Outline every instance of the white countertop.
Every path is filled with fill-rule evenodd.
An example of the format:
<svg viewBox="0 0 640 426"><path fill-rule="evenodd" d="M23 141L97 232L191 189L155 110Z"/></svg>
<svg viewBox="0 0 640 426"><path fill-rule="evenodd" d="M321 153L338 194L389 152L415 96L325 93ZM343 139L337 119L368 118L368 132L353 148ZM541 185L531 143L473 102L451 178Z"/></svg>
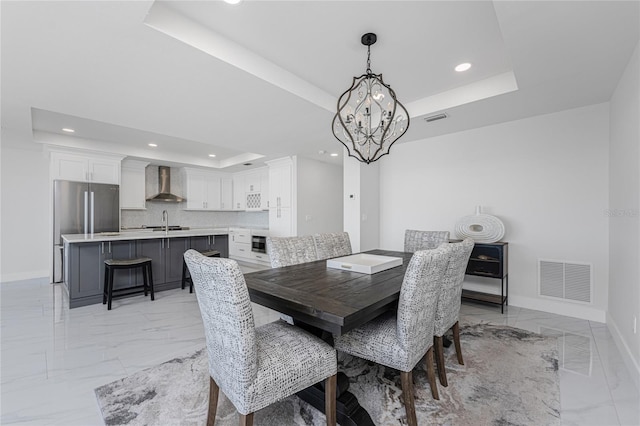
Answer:
<svg viewBox="0 0 640 426"><path fill-rule="evenodd" d="M61 236L64 242L72 244L75 243L98 242L150 239L171 238L197 236L222 235L227 235L229 232L229 228L225 227L223 228L194 228L187 230L180 230L170 231L166 235L164 231L130 231L112 232L89 234L65 234Z"/></svg>

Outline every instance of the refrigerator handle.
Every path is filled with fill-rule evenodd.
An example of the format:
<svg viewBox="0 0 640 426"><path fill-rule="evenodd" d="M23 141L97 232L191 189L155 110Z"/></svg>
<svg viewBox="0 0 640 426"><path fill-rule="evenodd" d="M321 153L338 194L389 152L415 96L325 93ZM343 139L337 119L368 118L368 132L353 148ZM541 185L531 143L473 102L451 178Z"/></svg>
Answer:
<svg viewBox="0 0 640 426"><path fill-rule="evenodd" d="M88 232L88 192L84 190L84 233L87 234Z"/></svg>
<svg viewBox="0 0 640 426"><path fill-rule="evenodd" d="M91 190L90 197L90 205L91 209L90 222L90 227L91 233L93 236L94 232L94 218L95 214L94 207L94 199L95 193Z"/></svg>

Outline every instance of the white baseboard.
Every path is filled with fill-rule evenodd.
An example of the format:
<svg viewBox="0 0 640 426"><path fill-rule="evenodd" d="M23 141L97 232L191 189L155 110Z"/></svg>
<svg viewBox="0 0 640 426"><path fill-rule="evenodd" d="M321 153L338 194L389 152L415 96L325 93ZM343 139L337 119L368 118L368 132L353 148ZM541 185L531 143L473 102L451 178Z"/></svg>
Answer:
<svg viewBox="0 0 640 426"><path fill-rule="evenodd" d="M637 389L640 389L640 361L634 358L630 349L626 342L622 336L616 323L611 316L607 312L607 326L623 358L624 362L628 369L632 374L632 378L634 381Z"/></svg>
<svg viewBox="0 0 640 426"><path fill-rule="evenodd" d="M541 299L519 296L509 295L509 305L561 315L603 323L606 323L606 311L588 306L566 302L547 299Z"/></svg>
<svg viewBox="0 0 640 426"><path fill-rule="evenodd" d="M49 279L49 270L43 270L41 271L32 271L20 273L15 273L3 274L0 278L0 283L5 283L15 281L20 281L25 280L46 278Z"/></svg>

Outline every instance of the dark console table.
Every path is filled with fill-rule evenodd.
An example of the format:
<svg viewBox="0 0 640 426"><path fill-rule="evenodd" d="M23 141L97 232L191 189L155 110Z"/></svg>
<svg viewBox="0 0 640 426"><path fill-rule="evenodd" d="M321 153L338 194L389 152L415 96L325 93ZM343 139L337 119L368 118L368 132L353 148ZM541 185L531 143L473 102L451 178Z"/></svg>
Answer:
<svg viewBox="0 0 640 426"><path fill-rule="evenodd" d="M467 275L479 276L488 278L499 279L501 284L501 294L497 294L487 293L463 289L462 298L464 299L493 304L500 305L501 309L501 313L504 313L504 304L508 305L508 243L504 242L498 242L494 243L476 243L470 257L466 272Z"/></svg>

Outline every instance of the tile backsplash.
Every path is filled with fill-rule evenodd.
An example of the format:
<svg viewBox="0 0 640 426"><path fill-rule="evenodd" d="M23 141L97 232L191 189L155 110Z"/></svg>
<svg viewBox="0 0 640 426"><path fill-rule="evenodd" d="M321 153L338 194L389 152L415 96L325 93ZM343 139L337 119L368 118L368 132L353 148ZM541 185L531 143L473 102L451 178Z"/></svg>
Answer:
<svg viewBox="0 0 640 426"><path fill-rule="evenodd" d="M146 210L121 210L121 227L128 228L158 225L162 225L162 211L167 210L169 217L169 225L177 225L201 228L206 227L225 227L229 226L253 228L269 228L268 211L251 212L217 211L196 211L184 210L185 203L146 202ZM146 168L146 198L159 193L158 176L158 167L151 165ZM184 196L181 170L177 168L171 168L171 192L176 195Z"/></svg>

